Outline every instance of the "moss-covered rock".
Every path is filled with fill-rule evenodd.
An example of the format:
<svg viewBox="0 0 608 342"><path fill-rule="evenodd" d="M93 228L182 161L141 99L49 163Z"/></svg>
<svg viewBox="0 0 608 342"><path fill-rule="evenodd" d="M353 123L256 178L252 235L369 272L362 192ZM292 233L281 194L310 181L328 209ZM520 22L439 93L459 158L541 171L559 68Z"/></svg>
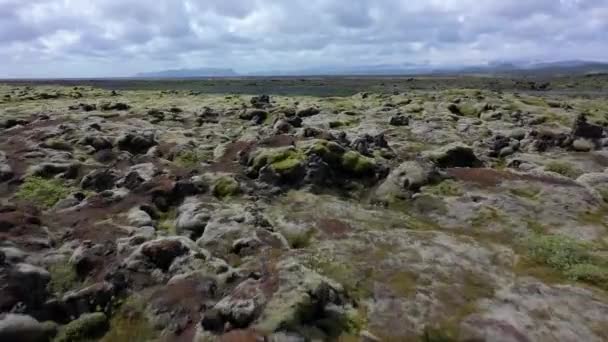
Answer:
<svg viewBox="0 0 608 342"><path fill-rule="evenodd" d="M314 154L322 158L326 162L331 165L339 164L345 152L345 149L337 143L325 140L315 140L312 144L307 150L306 154L310 155Z"/></svg>
<svg viewBox="0 0 608 342"><path fill-rule="evenodd" d="M96 339L104 335L109 326L107 317L102 313L92 313L88 314L85 314L60 329L59 333L53 342L67 342L88 341Z"/></svg>
<svg viewBox="0 0 608 342"><path fill-rule="evenodd" d="M296 182L304 177L304 169L306 162L306 155L299 149L292 147L285 147L287 148L266 149L259 152L253 156L250 161L251 168L250 170L252 174L258 176L268 182L274 183L277 182Z"/></svg>
<svg viewBox="0 0 608 342"><path fill-rule="evenodd" d="M215 180L213 184L213 195L219 198L223 198L232 196L237 195L241 191L239 182L233 177L229 176L222 176Z"/></svg>
<svg viewBox="0 0 608 342"><path fill-rule="evenodd" d="M274 171L281 173L288 172L293 169L302 165L305 159L305 155L299 150L292 147L288 147L284 148L268 149L256 153L250 162L252 168L255 172L259 172L263 167L268 166L272 167Z"/></svg>
<svg viewBox="0 0 608 342"><path fill-rule="evenodd" d="M374 171L376 164L375 160L371 158L364 156L357 152L353 151L350 151L345 153L342 157L342 162L341 164L344 170L355 175L360 176L372 174Z"/></svg>

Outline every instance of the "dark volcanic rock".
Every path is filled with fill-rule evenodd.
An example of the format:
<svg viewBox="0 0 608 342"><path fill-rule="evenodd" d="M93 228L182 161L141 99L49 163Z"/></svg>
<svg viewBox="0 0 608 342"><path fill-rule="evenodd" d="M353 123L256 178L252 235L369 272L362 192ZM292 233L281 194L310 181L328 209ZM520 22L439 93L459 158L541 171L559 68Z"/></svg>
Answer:
<svg viewBox="0 0 608 342"><path fill-rule="evenodd" d="M175 240L162 240L162 239L147 243L142 248L142 254L148 258L150 262L151 262L159 268L166 271L168 269L175 258L188 252L188 248L179 241Z"/></svg>
<svg viewBox="0 0 608 342"><path fill-rule="evenodd" d="M150 134L145 134L128 133L118 138L117 143L119 149L127 151L134 154L145 154L149 149L157 144L154 135Z"/></svg>
<svg viewBox="0 0 608 342"><path fill-rule="evenodd" d="M582 114L576 118L574 125L572 129L572 136L590 139L598 139L602 138L605 129L601 126L594 124L588 122L586 115Z"/></svg>

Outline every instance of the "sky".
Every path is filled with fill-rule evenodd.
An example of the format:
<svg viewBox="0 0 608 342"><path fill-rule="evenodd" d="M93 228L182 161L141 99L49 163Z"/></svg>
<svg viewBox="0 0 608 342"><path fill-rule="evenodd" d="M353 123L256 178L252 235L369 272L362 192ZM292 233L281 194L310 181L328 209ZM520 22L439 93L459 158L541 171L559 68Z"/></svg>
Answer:
<svg viewBox="0 0 608 342"><path fill-rule="evenodd" d="M242 73L270 70L296 70L322 66L343 66L415 63L437 65L467 65L498 61L524 60L547 61L578 59L604 61L608 60L608 0L0 0L0 78L35 77L105 77L128 76L141 72L169 69L210 67L231 68Z"/></svg>

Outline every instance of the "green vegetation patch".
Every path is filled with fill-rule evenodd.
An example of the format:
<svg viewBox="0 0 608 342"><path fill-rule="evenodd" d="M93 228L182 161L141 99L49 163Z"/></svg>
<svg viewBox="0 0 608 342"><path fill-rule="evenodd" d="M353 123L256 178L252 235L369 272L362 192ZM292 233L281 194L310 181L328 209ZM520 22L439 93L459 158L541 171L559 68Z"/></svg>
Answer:
<svg viewBox="0 0 608 342"><path fill-rule="evenodd" d="M82 341L82 342L95 340L102 336L108 330L108 320L104 313L91 313L89 314L85 314L60 329L58 334L54 341L55 342L77 342Z"/></svg>
<svg viewBox="0 0 608 342"><path fill-rule="evenodd" d="M529 261L541 266L546 266L572 281L579 281L605 289L608 289L608 260L593 254L594 246L584 242L564 236L556 235L547 235L535 234L528 237L524 243Z"/></svg>
<svg viewBox="0 0 608 342"><path fill-rule="evenodd" d="M356 175L363 175L371 173L374 169L376 164L374 159L364 156L357 152L353 151L349 151L342 156L342 167L347 171L352 173Z"/></svg>
<svg viewBox="0 0 608 342"><path fill-rule="evenodd" d="M146 317L144 313L144 304L138 299L131 297L124 302L110 320L110 329L106 335L100 341L105 342L126 341L133 342L141 342L154 341L157 336L156 331Z"/></svg>
<svg viewBox="0 0 608 342"><path fill-rule="evenodd" d="M35 176L31 176L26 178L24 182L20 187L16 194L17 198L33 202L35 204L45 208L50 208L62 199L66 198L73 190L62 181L57 179L47 179Z"/></svg>
<svg viewBox="0 0 608 342"><path fill-rule="evenodd" d="M75 268L72 264L66 261L62 261L54 264L50 266L48 270L51 277L50 281L47 286L49 291L50 292L57 295L61 295L67 292L75 287L80 282L77 275Z"/></svg>
<svg viewBox="0 0 608 342"><path fill-rule="evenodd" d="M236 179L232 177L228 176L224 176L215 180L213 187L213 195L219 198L224 198L234 196L241 192L240 185Z"/></svg>
<svg viewBox="0 0 608 342"><path fill-rule="evenodd" d="M187 168L193 168L199 166L203 162L208 161L212 159L212 153L198 150L188 150L180 152L174 159L174 162L178 165Z"/></svg>
<svg viewBox="0 0 608 342"><path fill-rule="evenodd" d="M425 188L426 192L435 195L443 197L455 197L463 195L463 191L459 183L453 180L446 180L436 185L430 186Z"/></svg>
<svg viewBox="0 0 608 342"><path fill-rule="evenodd" d="M550 172L554 172L566 177L574 179L578 178L583 172L570 163L562 161L552 161L545 165L545 170Z"/></svg>
<svg viewBox="0 0 608 342"><path fill-rule="evenodd" d="M253 170L257 172L265 166L270 165L274 171L280 174L289 173L295 169L301 167L305 159L305 156L303 152L292 147L286 147L288 148L267 149L259 153L253 158L252 165Z"/></svg>

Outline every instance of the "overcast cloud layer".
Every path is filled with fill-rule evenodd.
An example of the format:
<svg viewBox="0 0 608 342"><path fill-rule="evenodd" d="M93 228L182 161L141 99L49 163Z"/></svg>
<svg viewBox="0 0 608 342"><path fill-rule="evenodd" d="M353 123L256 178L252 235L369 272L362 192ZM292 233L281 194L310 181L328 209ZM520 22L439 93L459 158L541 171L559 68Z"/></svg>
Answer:
<svg viewBox="0 0 608 342"><path fill-rule="evenodd" d="M229 67L241 72L296 69L325 65L359 65L425 63L446 65L479 63L487 61L520 59L551 60L577 59L604 60L608 59L608 0L14 0L0 0L0 77L52 77L127 76L137 72L176 68Z"/></svg>

